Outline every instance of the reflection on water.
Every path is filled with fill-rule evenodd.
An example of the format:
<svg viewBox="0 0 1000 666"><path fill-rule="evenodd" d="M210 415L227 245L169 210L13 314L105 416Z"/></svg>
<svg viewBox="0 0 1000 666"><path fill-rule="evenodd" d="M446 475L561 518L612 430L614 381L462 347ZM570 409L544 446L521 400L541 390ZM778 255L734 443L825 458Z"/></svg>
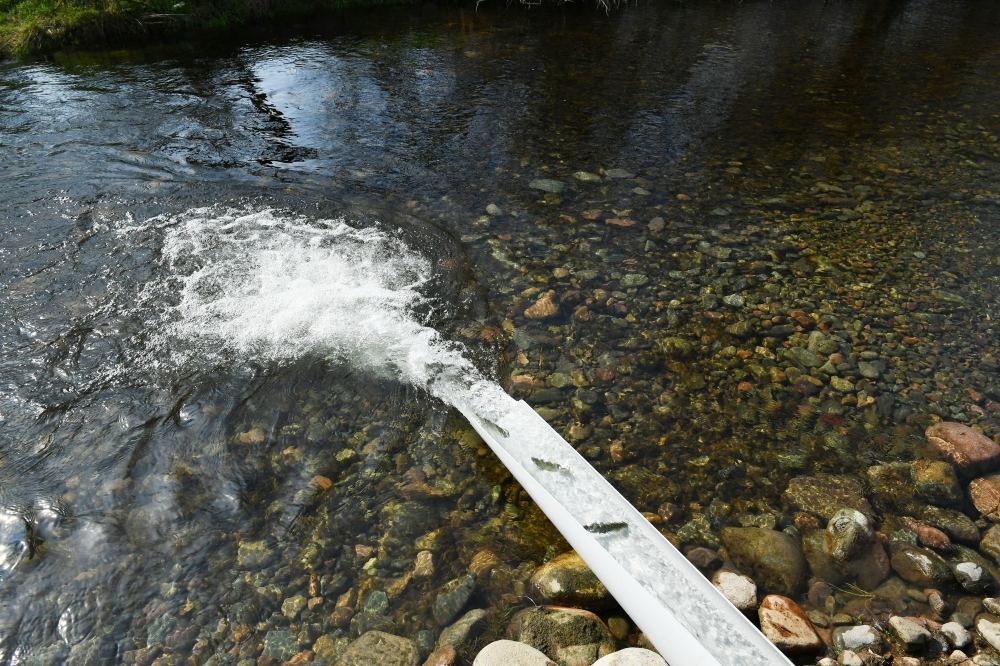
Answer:
<svg viewBox="0 0 1000 666"><path fill-rule="evenodd" d="M997 136L998 8L988 3L915 2L675 5L626 8L608 15L575 9L551 13L480 8L357 15L346 25L312 26L307 36L60 57L51 62L0 64L0 302L0 653L7 662L151 661L166 653L221 661L292 655L318 640L380 627L413 638L440 629L429 608L441 583L464 573L474 552L490 547L503 563L470 602L501 613L520 606L531 565L564 548L551 528L444 406L406 386L322 357L178 365L154 344L162 312L138 306L145 287L164 283L163 234L119 232L150 219L213 204L284 208L310 219L382 220L433 269L433 307L423 314L446 338L464 341L483 370L504 376L635 502L688 544L710 543L717 527L779 514L786 479L816 470L848 471L917 455L922 427L932 414L997 430ZM412 576L417 551L433 552L433 574ZM551 289L554 312L538 317L524 313Z"/></svg>

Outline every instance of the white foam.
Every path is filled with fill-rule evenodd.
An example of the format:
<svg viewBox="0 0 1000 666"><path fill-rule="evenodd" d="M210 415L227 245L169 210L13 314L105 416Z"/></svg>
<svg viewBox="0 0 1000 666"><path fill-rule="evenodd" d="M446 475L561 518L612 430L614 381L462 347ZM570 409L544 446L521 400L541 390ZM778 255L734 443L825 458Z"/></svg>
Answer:
<svg viewBox="0 0 1000 666"><path fill-rule="evenodd" d="M429 390L443 398L455 381L465 384L479 376L459 345L447 341L417 313L435 305L423 291L434 278L432 264L390 231L377 227L355 228L342 219L315 220L277 210L250 210L210 207L152 219L140 229L157 228L163 233L162 258L168 276L145 286L140 300L161 303L166 292L174 294L164 315L165 323L157 337L165 347L183 341L188 355L287 362L309 355L326 356L367 372L395 378ZM138 231L139 226L123 230L123 234Z"/></svg>

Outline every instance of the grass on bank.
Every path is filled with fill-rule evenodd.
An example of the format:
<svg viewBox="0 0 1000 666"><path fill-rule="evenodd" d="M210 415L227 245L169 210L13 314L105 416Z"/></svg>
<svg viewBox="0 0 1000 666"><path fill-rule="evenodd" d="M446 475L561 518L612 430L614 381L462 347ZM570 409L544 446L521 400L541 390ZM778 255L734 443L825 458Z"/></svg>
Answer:
<svg viewBox="0 0 1000 666"><path fill-rule="evenodd" d="M89 44L109 44L187 31L223 29L261 18L303 14L352 6L399 4L400 0L273 0L0 0L0 56L15 56Z"/></svg>

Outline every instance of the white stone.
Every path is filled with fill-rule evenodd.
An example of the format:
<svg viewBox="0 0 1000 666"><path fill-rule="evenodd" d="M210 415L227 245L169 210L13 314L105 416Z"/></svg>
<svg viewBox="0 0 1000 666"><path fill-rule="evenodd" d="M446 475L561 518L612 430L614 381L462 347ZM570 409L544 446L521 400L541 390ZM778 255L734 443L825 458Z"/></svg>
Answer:
<svg viewBox="0 0 1000 666"><path fill-rule="evenodd" d="M925 645L931 637L930 632L925 628L916 622L907 618L898 616L889 617L889 624L895 635L905 644L908 649L913 649Z"/></svg>
<svg viewBox="0 0 1000 666"><path fill-rule="evenodd" d="M500 640L489 644L480 651L473 662L473 666L511 666L515 664L519 666L557 666L545 654L534 648L523 643L507 640Z"/></svg>
<svg viewBox="0 0 1000 666"><path fill-rule="evenodd" d="M839 655L839 663L843 666L864 666L862 659L854 651L846 650Z"/></svg>
<svg viewBox="0 0 1000 666"><path fill-rule="evenodd" d="M627 648L607 655L593 663L592 666L666 666L665 660L658 654L652 651L640 648Z"/></svg>
<svg viewBox="0 0 1000 666"><path fill-rule="evenodd" d="M940 632L947 638L949 643L953 648L960 649L965 647L971 642L971 635L962 625L956 622L948 622L941 626Z"/></svg>
<svg viewBox="0 0 1000 666"><path fill-rule="evenodd" d="M995 649L1000 650L1000 622L992 621L985 617L981 617L976 622L976 628L980 635Z"/></svg>
<svg viewBox="0 0 1000 666"><path fill-rule="evenodd" d="M732 571L720 570L712 578L712 582L733 605L741 611L749 611L757 606L757 587L752 579L744 575Z"/></svg>

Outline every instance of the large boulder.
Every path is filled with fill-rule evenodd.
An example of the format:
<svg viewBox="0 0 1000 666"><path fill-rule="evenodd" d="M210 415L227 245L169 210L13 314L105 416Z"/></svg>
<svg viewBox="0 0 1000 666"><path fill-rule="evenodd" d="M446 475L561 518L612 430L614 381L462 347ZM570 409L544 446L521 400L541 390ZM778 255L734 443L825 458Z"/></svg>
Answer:
<svg viewBox="0 0 1000 666"><path fill-rule="evenodd" d="M952 422L942 422L928 428L926 432L929 447L954 465L967 477L993 470L1000 464L1000 445L985 436L963 424Z"/></svg>
<svg viewBox="0 0 1000 666"><path fill-rule="evenodd" d="M578 554L573 551L558 556L541 566L531 577L531 586L541 600L550 603L590 607L603 605L611 600L609 592Z"/></svg>
<svg viewBox="0 0 1000 666"><path fill-rule="evenodd" d="M722 529L721 538L730 558L739 570L750 575L756 583L766 591L790 595L795 593L803 583L806 571L806 564L801 547L797 539L785 533L761 528L738 528L730 527Z"/></svg>

